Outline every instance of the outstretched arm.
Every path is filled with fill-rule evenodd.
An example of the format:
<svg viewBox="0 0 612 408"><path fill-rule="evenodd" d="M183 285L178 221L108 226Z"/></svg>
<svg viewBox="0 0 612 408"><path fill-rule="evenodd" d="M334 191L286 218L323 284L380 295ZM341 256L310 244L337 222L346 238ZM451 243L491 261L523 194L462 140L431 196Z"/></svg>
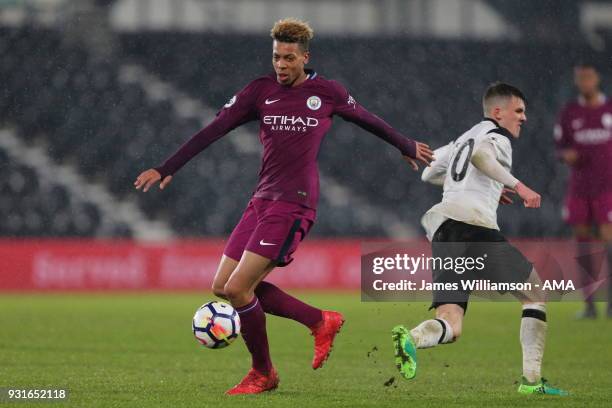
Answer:
<svg viewBox="0 0 612 408"><path fill-rule="evenodd" d="M136 189L143 188L143 192L147 192L151 186L161 180L160 189L164 189L172 180L172 175L185 165L189 161L204 149L240 124L227 115L222 113L213 120L214 121L194 135L160 166L144 171L139 175L134 183Z"/></svg>
<svg viewBox="0 0 612 408"><path fill-rule="evenodd" d="M451 154L453 142L450 143L433 151L435 158L435 160L427 167L423 170L421 177L422 181L441 186L443 185Z"/></svg>
<svg viewBox="0 0 612 408"><path fill-rule="evenodd" d="M418 161L427 166L433 159L433 153L427 144L416 141L406 137L392 127L379 117L371 113L355 101L353 97L349 95L348 91L338 83L334 83L336 94L336 104L334 112L345 120L356 124L363 129L377 136L398 149L413 169L418 170Z"/></svg>
<svg viewBox="0 0 612 408"><path fill-rule="evenodd" d="M500 164L496 157L494 146L488 142L483 142L478 145L471 157L471 163L484 174L492 179L501 183L505 186L515 190L518 195L523 199L525 207L532 208L540 208L541 196L537 193L526 186L512 175L509 171Z"/></svg>
<svg viewBox="0 0 612 408"><path fill-rule="evenodd" d="M210 124L195 134L161 165L143 172L139 175L134 183L135 189L141 189L145 192L156 183L161 180L160 189L165 188L171 181L173 175L189 161L208 146L235 128L242 124L257 118L255 106L256 90L256 80L246 87L229 101Z"/></svg>
<svg viewBox="0 0 612 408"><path fill-rule="evenodd" d="M554 136L555 146L558 157L568 165L570 166L574 166L578 163L580 156L577 150L575 149L573 141L573 129L570 125L571 121L567 109L564 109L560 115L558 120L554 128Z"/></svg>

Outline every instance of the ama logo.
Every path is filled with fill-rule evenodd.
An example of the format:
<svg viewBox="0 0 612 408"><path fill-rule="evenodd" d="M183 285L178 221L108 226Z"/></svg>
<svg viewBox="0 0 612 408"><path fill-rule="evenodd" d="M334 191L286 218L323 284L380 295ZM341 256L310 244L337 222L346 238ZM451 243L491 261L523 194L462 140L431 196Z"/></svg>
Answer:
<svg viewBox="0 0 612 408"><path fill-rule="evenodd" d="M575 291L575 286L572 280L546 280L541 287L545 290L558 290L562 292L566 292Z"/></svg>

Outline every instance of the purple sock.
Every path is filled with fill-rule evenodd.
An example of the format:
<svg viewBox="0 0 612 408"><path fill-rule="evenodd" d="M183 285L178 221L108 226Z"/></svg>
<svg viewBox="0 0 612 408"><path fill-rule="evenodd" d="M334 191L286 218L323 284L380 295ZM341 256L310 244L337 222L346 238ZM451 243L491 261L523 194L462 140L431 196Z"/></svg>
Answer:
<svg viewBox="0 0 612 408"><path fill-rule="evenodd" d="M293 297L269 282L262 281L255 289L255 293L261 304L264 311L270 314L294 320L312 329L318 323L322 320L322 311L303 302Z"/></svg>
<svg viewBox="0 0 612 408"><path fill-rule="evenodd" d="M266 321L265 314L256 295L248 304L242 307L236 308L241 320L241 334L252 357L252 367L265 374L269 373L272 367L266 328Z"/></svg>
<svg viewBox="0 0 612 408"><path fill-rule="evenodd" d="M594 310L593 295L592 293L588 293L585 288L593 283L596 279L596 274L593 267L593 257L591 253L592 247L592 238L577 238L577 261L582 269L580 272L580 284L583 289L583 296L587 310Z"/></svg>

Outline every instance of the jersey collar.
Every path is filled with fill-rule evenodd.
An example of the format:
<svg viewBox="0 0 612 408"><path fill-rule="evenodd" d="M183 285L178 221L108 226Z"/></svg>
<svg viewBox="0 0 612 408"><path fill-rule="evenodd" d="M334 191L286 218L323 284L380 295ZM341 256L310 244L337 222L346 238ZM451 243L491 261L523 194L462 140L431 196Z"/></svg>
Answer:
<svg viewBox="0 0 612 408"><path fill-rule="evenodd" d="M305 80L311 80L316 78L318 74L313 70L311 69L306 69L304 70L307 75L307 79Z"/></svg>
<svg viewBox="0 0 612 408"><path fill-rule="evenodd" d="M318 77L318 73L311 69L305 69L304 71L307 75L306 80L301 84L297 86L300 87L305 83L310 80L312 80ZM273 72L269 74L269 78L273 79L276 83L276 74L277 73ZM277 84L283 88L287 88L288 86L280 84Z"/></svg>
<svg viewBox="0 0 612 408"><path fill-rule="evenodd" d="M601 106L602 105L606 103L607 99L606 95L600 92L598 95L598 99ZM578 98L578 104L583 107L586 107L586 99L581 95L579 95Z"/></svg>
<svg viewBox="0 0 612 408"><path fill-rule="evenodd" d="M485 121L489 121L496 125L496 130L495 128L486 133L496 133L505 136L512 142L513 142L515 138L514 138L510 132L510 131L503 127L495 120L491 118L487 117L486 117L482 120Z"/></svg>
<svg viewBox="0 0 612 408"><path fill-rule="evenodd" d="M495 126L499 128L501 127L497 121L493 119L488 117L484 117L483 120L484 121L489 121L496 125Z"/></svg>

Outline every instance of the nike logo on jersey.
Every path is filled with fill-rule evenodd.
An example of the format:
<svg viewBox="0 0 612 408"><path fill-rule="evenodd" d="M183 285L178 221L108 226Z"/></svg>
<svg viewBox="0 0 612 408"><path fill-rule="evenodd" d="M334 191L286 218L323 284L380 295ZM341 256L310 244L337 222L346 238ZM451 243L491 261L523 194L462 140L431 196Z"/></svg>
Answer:
<svg viewBox="0 0 612 408"><path fill-rule="evenodd" d="M272 104L279 101L281 99L271 100L266 99L265 102L266 105Z"/></svg>
<svg viewBox="0 0 612 408"><path fill-rule="evenodd" d="M274 243L269 243L265 242L262 238L262 240L260 240L259 244L263 246L278 245Z"/></svg>

